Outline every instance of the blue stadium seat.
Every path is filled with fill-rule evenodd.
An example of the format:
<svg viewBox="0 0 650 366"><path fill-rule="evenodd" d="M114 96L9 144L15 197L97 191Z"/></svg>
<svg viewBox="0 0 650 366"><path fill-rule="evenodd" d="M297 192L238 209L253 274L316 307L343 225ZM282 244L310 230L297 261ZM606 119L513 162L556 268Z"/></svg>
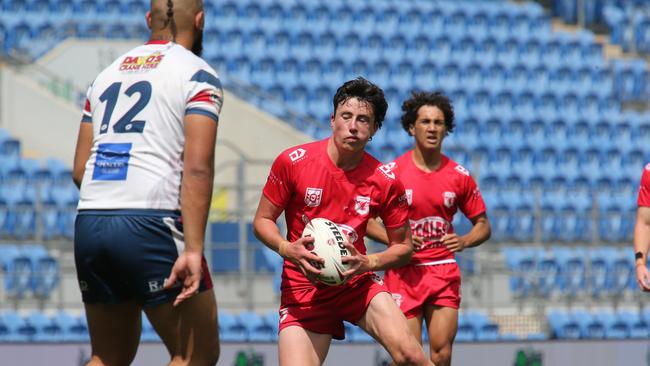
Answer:
<svg viewBox="0 0 650 366"><path fill-rule="evenodd" d="M455 340L459 342L470 342L476 340L476 330L473 324L468 321L465 315L461 313L459 317L458 327Z"/></svg>
<svg viewBox="0 0 650 366"><path fill-rule="evenodd" d="M4 340L10 342L25 342L29 341L29 337L31 332L26 328L26 321L19 314L14 311L6 311L0 314L0 322L6 330L6 334L4 336Z"/></svg>
<svg viewBox="0 0 650 366"><path fill-rule="evenodd" d="M141 331L140 340L143 342L161 342L161 340L150 321L144 312L142 312L141 317Z"/></svg>
<svg viewBox="0 0 650 366"><path fill-rule="evenodd" d="M534 268L535 275L538 277L536 285L537 289L537 294L543 297L549 297L557 287L560 280L560 266L554 252L541 251L537 253L536 264L536 268Z"/></svg>
<svg viewBox="0 0 650 366"><path fill-rule="evenodd" d="M63 340L67 342L85 342L89 341L89 337L87 323L84 315L78 316L74 316L65 312L59 312L52 317L53 322L59 326L63 334Z"/></svg>
<svg viewBox="0 0 650 366"><path fill-rule="evenodd" d="M552 334L553 337L559 339L579 339L581 335L580 325L566 312L561 310L551 310L547 315Z"/></svg>
<svg viewBox="0 0 650 366"><path fill-rule="evenodd" d="M246 341L247 335L246 327L244 325L240 324L238 318L234 315L230 313L221 310L218 314L219 330L221 339L226 342L230 341L241 342Z"/></svg>

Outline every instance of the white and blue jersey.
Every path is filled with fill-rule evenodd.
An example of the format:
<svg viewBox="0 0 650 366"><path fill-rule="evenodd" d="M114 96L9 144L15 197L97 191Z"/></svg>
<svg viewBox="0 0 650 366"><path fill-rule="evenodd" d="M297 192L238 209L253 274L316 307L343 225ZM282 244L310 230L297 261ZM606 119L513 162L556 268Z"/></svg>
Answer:
<svg viewBox="0 0 650 366"><path fill-rule="evenodd" d="M215 71L203 60L185 48L172 42L153 41L128 51L100 73L88 90L86 104L83 112L82 123L93 123L93 141L91 154L87 162L80 190L79 210L143 209L148 210L180 210L180 189L183 166L184 134L184 117L192 113L208 116L218 123L223 97L221 83Z"/></svg>

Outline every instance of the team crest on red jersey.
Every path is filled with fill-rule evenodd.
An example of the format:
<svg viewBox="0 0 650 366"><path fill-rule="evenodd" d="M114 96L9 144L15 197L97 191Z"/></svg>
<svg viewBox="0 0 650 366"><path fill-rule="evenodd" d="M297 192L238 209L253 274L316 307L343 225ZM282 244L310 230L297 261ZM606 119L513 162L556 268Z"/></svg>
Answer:
<svg viewBox="0 0 650 366"><path fill-rule="evenodd" d="M444 203L444 205L448 208L450 208L454 206L456 199L456 193L454 192L448 192L448 191L443 193Z"/></svg>
<svg viewBox="0 0 650 366"><path fill-rule="evenodd" d="M316 207L320 205L322 197L322 191L324 191L320 188L315 188L307 187L304 200L305 204L310 207Z"/></svg>
<svg viewBox="0 0 650 366"><path fill-rule="evenodd" d="M355 211L360 215L366 215L369 213L370 203L370 197L364 196L356 196L355 201Z"/></svg>

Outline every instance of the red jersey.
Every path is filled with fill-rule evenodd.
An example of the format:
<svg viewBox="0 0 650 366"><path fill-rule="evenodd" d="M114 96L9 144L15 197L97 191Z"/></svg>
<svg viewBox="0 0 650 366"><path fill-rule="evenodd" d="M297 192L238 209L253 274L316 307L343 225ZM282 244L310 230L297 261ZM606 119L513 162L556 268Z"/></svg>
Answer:
<svg viewBox="0 0 650 366"><path fill-rule="evenodd" d="M638 206L650 207L650 163L646 165L644 170L642 174L640 185L637 202Z"/></svg>
<svg viewBox="0 0 650 366"><path fill-rule="evenodd" d="M459 208L469 220L486 212L486 207L476 183L465 168L443 155L440 166L437 170L429 173L425 172L416 166L413 160L413 151L411 150L396 159L393 164L395 173L404 186L409 207L409 213L410 225L413 235L423 237L424 245L415 251L411 260L411 264L438 264L437 262L453 261L454 255L440 241L445 234L455 232L451 221Z"/></svg>
<svg viewBox="0 0 650 366"><path fill-rule="evenodd" d="M287 226L287 239L292 242L299 239L307 222L312 218L323 217L337 223L348 236L360 253L366 254L364 239L368 218L379 216L387 227L392 228L403 226L407 222L408 212L404 188L391 169L389 164L384 165L366 152L358 166L351 170L345 171L335 166L327 153L328 139L292 147L282 152L274 162L263 191L264 196L275 205L284 209ZM285 260L283 273L282 290L313 286L293 263ZM352 279L348 285L356 280Z"/></svg>

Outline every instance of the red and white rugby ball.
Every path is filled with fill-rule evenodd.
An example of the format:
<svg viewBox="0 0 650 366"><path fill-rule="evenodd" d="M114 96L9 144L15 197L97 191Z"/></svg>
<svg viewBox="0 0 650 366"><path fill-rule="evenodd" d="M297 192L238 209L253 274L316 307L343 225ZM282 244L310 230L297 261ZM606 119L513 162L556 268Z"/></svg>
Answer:
<svg viewBox="0 0 650 366"><path fill-rule="evenodd" d="M348 279L342 275L349 268L348 264L342 264L341 257L350 255L349 251L345 246L346 239L344 234L340 227L335 223L327 219L321 218L313 218L305 227L301 237L314 237L313 247L310 251L323 259L325 263L310 263L321 270L321 274L318 278L319 281L327 285L336 286L345 282Z"/></svg>

